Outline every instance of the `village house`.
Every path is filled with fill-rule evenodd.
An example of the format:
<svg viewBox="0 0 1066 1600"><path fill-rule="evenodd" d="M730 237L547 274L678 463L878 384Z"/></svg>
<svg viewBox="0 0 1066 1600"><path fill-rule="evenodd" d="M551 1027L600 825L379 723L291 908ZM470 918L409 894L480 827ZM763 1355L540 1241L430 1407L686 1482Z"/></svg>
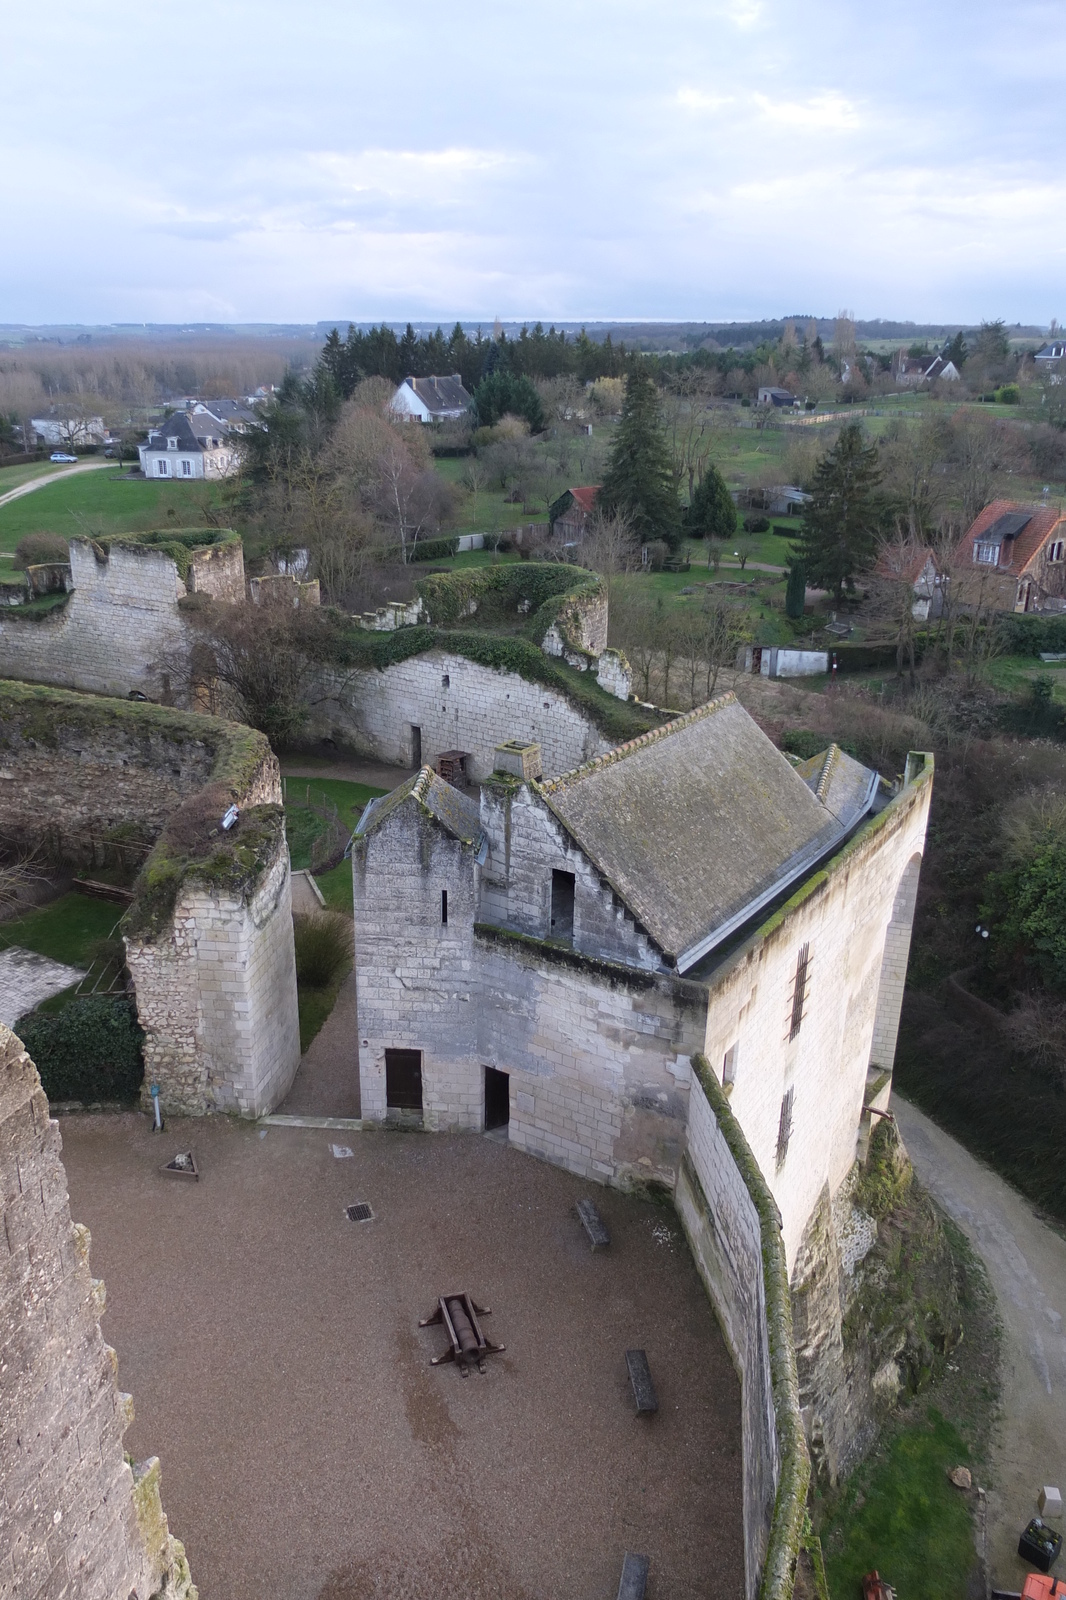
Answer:
<svg viewBox="0 0 1066 1600"><path fill-rule="evenodd" d="M996 500L982 510L956 548L953 577L962 604L1005 612L1063 613L1066 609L1066 517L1060 507Z"/></svg>
<svg viewBox="0 0 1066 1600"><path fill-rule="evenodd" d="M46 417L32 418L30 424L39 444L55 447L64 445L68 448L105 443L109 441L110 434L101 416L65 416L54 414Z"/></svg>
<svg viewBox="0 0 1066 1600"><path fill-rule="evenodd" d="M552 538L565 545L578 545L583 541L588 523L594 512L600 485L567 488L553 503L547 512Z"/></svg>
<svg viewBox="0 0 1066 1600"><path fill-rule="evenodd" d="M888 546L882 550L875 568L875 576L894 584L904 584L911 589L913 596L911 611L914 619L923 622L938 618L942 612L947 578L942 572L932 549L925 546L918 548L906 545L899 547Z"/></svg>
<svg viewBox="0 0 1066 1600"><path fill-rule="evenodd" d="M472 404L472 397L464 387L459 374L448 376L407 377L398 387L389 405L394 415L406 421L419 421L425 424L462 420L468 413Z"/></svg>
<svg viewBox="0 0 1066 1600"><path fill-rule="evenodd" d="M1038 369L1049 367L1058 363L1066 358L1066 341L1060 336L1043 345L1034 355L1034 362L1039 364Z"/></svg>
<svg viewBox="0 0 1066 1600"><path fill-rule="evenodd" d="M891 371L894 382L900 387L915 387L938 380L945 382L959 381L961 375L953 362L940 355L934 356L924 355L915 359L900 348L893 358Z"/></svg>
<svg viewBox="0 0 1066 1600"><path fill-rule="evenodd" d="M145 477L174 479L184 481L223 478L238 471L239 457L236 445L228 436L230 429L208 411L189 413L176 413L150 430L147 439L138 447L141 469Z"/></svg>

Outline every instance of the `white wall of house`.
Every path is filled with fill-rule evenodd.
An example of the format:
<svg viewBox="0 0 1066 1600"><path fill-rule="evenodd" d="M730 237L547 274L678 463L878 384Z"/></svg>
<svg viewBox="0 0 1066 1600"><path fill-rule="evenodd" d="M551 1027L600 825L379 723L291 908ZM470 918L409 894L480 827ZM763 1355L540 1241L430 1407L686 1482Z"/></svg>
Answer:
<svg viewBox="0 0 1066 1600"><path fill-rule="evenodd" d="M390 404L390 409L396 414L408 420L416 420L428 424L433 418L428 408L409 385L405 382L398 387Z"/></svg>

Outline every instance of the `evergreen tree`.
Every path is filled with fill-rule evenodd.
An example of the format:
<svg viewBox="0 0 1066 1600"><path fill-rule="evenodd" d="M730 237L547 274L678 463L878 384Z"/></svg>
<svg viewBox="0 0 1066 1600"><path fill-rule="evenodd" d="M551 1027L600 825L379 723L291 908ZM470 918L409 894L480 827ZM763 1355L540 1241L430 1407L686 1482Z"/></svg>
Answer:
<svg viewBox="0 0 1066 1600"><path fill-rule="evenodd" d="M807 579L832 591L839 604L846 589L853 589L855 575L870 569L879 536L881 502L877 490L882 478L876 444L866 443L860 424L854 421L843 428L835 444L820 461L814 473L811 504L806 509L795 556L803 562Z"/></svg>
<svg viewBox="0 0 1066 1600"><path fill-rule="evenodd" d="M629 517L638 540L664 539L675 551L681 544L680 510L674 486L671 455L661 426L657 391L650 374L638 365L629 372L621 416L597 501L598 508L604 516L622 512Z"/></svg>
<svg viewBox="0 0 1066 1600"><path fill-rule="evenodd" d="M802 562L793 560L789 569L785 601L785 612L787 617L794 620L802 619L804 612L806 581L805 570Z"/></svg>
<svg viewBox="0 0 1066 1600"><path fill-rule="evenodd" d="M543 410L538 392L530 379L502 365L484 377L473 392L478 424L485 427L492 427L506 414L524 418L535 433L544 427Z"/></svg>
<svg viewBox="0 0 1066 1600"><path fill-rule="evenodd" d="M737 531L736 508L721 473L713 463L709 462L689 504L686 519L687 531L695 538L715 538L725 541L733 540Z"/></svg>

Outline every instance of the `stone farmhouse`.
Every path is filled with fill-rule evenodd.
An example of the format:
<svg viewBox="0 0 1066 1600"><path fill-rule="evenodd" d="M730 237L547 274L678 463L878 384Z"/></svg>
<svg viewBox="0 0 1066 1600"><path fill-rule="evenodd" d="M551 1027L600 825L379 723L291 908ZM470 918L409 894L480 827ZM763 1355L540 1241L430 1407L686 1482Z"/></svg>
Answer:
<svg viewBox="0 0 1066 1600"><path fill-rule="evenodd" d="M206 412L177 413L151 429L145 442L138 446L141 470L146 477L186 481L224 478L238 471L239 459L236 442L228 437L229 428L210 413Z"/></svg>
<svg viewBox="0 0 1066 1600"><path fill-rule="evenodd" d="M389 405L394 415L407 421L419 421L425 424L464 419L472 404L472 397L464 387L459 373L450 376L408 377L399 385Z"/></svg>
<svg viewBox="0 0 1066 1600"><path fill-rule="evenodd" d="M953 577L962 604L980 606L1003 612L1058 614L1066 611L1066 517L1059 507L995 500L981 511L956 548Z"/></svg>

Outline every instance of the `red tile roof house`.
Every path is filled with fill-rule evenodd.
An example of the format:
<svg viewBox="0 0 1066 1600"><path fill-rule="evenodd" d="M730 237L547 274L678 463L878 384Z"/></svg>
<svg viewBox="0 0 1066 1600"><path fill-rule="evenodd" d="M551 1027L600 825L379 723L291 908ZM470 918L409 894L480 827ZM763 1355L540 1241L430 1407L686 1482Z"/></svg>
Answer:
<svg viewBox="0 0 1066 1600"><path fill-rule="evenodd" d="M912 615L916 620L923 621L939 617L942 611L944 578L932 549L926 546L921 547L890 545L882 550L875 569L876 577L907 585L913 590Z"/></svg>
<svg viewBox="0 0 1066 1600"><path fill-rule="evenodd" d="M1066 517L1060 507L995 500L980 512L955 551L954 576L963 603L988 605L1001 612L1066 613Z"/></svg>
<svg viewBox="0 0 1066 1600"><path fill-rule="evenodd" d="M564 544L579 544L583 539L589 519L593 513L600 485L568 488L549 508L549 522L553 538Z"/></svg>

